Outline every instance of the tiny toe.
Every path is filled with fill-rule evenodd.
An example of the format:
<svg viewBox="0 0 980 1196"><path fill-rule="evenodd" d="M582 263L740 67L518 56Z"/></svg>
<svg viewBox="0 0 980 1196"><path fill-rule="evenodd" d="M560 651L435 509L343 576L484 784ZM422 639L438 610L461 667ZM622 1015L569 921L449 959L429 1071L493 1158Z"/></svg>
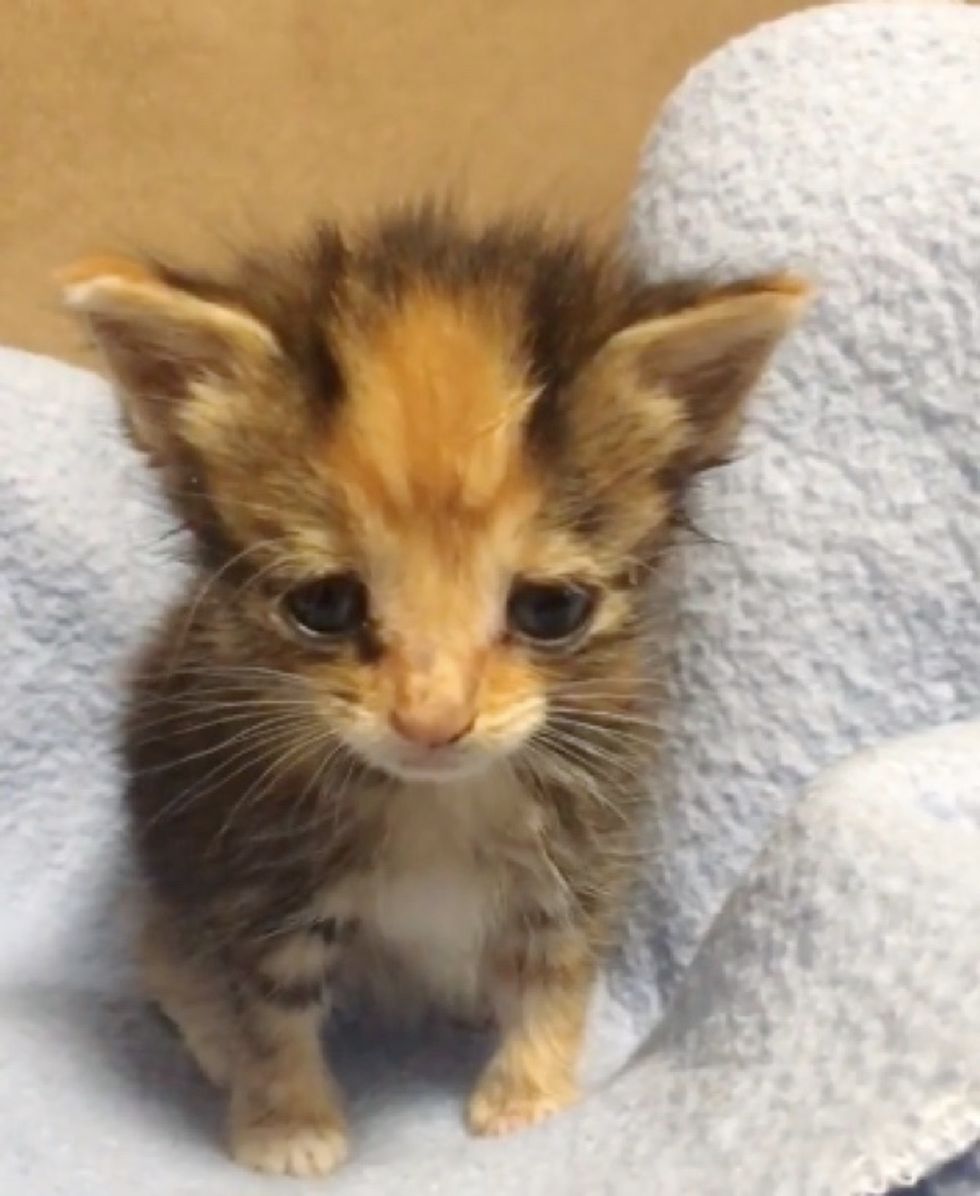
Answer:
<svg viewBox="0 0 980 1196"><path fill-rule="evenodd" d="M467 1120L471 1132L480 1136L503 1136L535 1125L547 1119L574 1102L576 1093L571 1088L558 1092L536 1091L523 1086L496 1079L490 1079L478 1086L469 1103Z"/></svg>
<svg viewBox="0 0 980 1196"><path fill-rule="evenodd" d="M285 1175L302 1178L323 1176L331 1172L346 1159L348 1151L347 1137L342 1129L332 1123L303 1125L266 1125L249 1127L237 1134L231 1148L237 1161L254 1170L268 1174Z"/></svg>

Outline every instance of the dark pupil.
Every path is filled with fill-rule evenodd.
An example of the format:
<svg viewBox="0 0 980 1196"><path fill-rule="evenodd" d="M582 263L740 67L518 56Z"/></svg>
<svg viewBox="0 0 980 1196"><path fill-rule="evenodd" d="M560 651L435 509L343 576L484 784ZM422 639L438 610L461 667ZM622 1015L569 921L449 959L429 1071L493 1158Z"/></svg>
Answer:
<svg viewBox="0 0 980 1196"><path fill-rule="evenodd" d="M294 621L307 632L317 635L339 635L354 632L364 623L367 612L367 595L363 584L358 578L348 575L340 575L305 584L287 595L286 604Z"/></svg>
<svg viewBox="0 0 980 1196"><path fill-rule="evenodd" d="M591 611L592 601L589 592L575 585L555 583L522 583L515 587L510 598L508 614L512 628L527 637L543 641L557 641L567 638L581 627Z"/></svg>

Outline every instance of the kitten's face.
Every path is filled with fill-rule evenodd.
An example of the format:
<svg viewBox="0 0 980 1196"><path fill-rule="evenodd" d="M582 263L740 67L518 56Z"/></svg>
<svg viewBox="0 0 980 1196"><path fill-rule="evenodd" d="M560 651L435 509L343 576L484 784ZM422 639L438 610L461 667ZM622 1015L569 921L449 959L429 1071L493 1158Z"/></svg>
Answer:
<svg viewBox="0 0 980 1196"><path fill-rule="evenodd" d="M307 459L314 474L306 485L309 499L329 502L333 516L325 521L313 505L306 516L309 543L319 531L322 553L310 552L302 568L314 583L287 600L282 629L307 655L294 666L316 680L328 716L351 746L376 766L405 775L452 775L516 750L543 727L548 701L579 674L594 640L622 628L630 607L621 591L622 551L601 552L562 515L561 473L529 450L527 420L537 389L525 366L517 322L495 319L480 294L463 301L419 291L367 328L333 341L346 392ZM668 514L665 505L650 519L654 495L611 511L608 536L635 541ZM332 607L354 606L352 635L327 636L322 648L303 628L329 620ZM297 548L297 522L282 533ZM303 446L318 436L311 428Z"/></svg>
<svg viewBox="0 0 980 1196"><path fill-rule="evenodd" d="M630 706L642 670L636 644L645 624L640 579L662 546L685 479L729 449L742 399L799 304L801 288L787 279L771 279L716 293L645 290L607 262L513 233L476 241L455 228L409 221L349 250L331 235L302 260L248 267L233 286L162 276L130 263L89 263L75 276L68 297L86 312L121 384L136 437L163 464L174 501L200 534L213 575L206 599L215 667L266 667L298 681L322 724L366 762L404 779L451 779L523 750L545 753L594 712Z"/></svg>

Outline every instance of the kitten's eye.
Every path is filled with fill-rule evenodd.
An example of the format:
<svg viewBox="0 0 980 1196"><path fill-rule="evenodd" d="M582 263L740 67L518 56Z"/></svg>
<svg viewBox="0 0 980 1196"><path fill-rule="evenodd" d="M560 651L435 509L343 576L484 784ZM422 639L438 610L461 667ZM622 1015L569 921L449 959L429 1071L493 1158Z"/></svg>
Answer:
<svg viewBox="0 0 980 1196"><path fill-rule="evenodd" d="M508 604L508 620L511 628L524 638L545 643L557 643L569 639L586 624L594 609L595 599L591 591L573 583L524 581L516 583L511 592Z"/></svg>
<svg viewBox="0 0 980 1196"><path fill-rule="evenodd" d="M355 574L336 574L299 586L285 596L284 605L292 622L306 634L320 637L349 635L359 630L366 620L368 603L366 587Z"/></svg>

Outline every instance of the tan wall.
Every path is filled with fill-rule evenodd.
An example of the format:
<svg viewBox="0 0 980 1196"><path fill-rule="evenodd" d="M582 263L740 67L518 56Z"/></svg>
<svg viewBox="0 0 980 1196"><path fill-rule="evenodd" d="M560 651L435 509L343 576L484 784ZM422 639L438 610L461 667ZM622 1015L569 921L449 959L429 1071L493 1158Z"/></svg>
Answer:
<svg viewBox="0 0 980 1196"><path fill-rule="evenodd" d="M220 240L287 234L315 214L356 211L377 200L454 187L482 209L522 201L608 223L620 217L641 142L662 97L691 63L734 34L803 4L788 0L6 0L2 18L3 67L0 83L0 342L78 357L77 338L56 308L49 276L56 266L90 249L133 246L210 257Z"/></svg>

